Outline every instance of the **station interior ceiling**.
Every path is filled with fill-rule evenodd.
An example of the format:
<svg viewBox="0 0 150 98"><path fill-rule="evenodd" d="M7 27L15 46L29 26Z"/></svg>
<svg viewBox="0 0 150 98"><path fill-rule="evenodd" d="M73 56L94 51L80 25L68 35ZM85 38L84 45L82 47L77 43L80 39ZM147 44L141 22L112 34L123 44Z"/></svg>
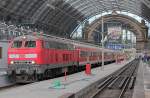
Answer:
<svg viewBox="0 0 150 98"><path fill-rule="evenodd" d="M78 26L80 22L82 22L87 19L98 14L99 14L113 10L114 11L122 11L127 12L138 15L148 21L150 21L150 0L0 0L0 17L1 21L5 21L8 24L14 24L23 26L27 26L30 28L36 28L39 30L43 30L51 34L54 34L58 36L61 36L69 38L73 30Z"/></svg>

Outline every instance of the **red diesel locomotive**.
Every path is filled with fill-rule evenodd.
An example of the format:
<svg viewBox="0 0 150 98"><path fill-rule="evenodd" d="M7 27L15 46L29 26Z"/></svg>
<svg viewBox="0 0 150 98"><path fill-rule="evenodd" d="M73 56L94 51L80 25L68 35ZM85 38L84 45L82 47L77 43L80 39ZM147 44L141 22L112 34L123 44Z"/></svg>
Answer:
<svg viewBox="0 0 150 98"><path fill-rule="evenodd" d="M64 73L64 71L71 72L77 70L83 69L85 67L84 65L88 63L93 64L97 64L101 63L101 61L102 49L94 45L86 43L80 42L75 41L52 36L45 36L30 35L26 35L22 36L16 37L13 41L12 40L8 49L8 74L17 82L31 82L39 80L41 80L44 78L49 78ZM115 55L115 51L106 49L104 49L104 56L105 62L111 62L115 61L116 57ZM121 56L120 60L124 58L124 56ZM119 54L122 55L121 53Z"/></svg>

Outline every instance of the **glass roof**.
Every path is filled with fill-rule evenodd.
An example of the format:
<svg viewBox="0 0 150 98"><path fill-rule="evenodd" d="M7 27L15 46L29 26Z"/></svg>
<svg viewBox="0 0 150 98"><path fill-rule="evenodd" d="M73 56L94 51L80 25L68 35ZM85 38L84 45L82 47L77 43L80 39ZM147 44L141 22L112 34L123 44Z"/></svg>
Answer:
<svg viewBox="0 0 150 98"><path fill-rule="evenodd" d="M64 36L69 37L69 36L74 29L78 26L79 22L83 22L86 19L95 15L97 15L103 12L108 12L112 10L118 11L122 11L132 13L137 15L149 21L150 21L150 0L0 0L0 13L1 20L10 21L17 24L32 26L39 29L45 30L50 33L60 36Z"/></svg>

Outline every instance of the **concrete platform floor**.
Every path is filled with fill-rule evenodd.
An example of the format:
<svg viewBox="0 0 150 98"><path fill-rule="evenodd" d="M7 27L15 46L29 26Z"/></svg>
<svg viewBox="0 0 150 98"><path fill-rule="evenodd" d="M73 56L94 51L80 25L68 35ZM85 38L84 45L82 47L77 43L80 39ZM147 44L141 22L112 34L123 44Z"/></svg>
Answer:
<svg viewBox="0 0 150 98"><path fill-rule="evenodd" d="M143 61L140 62L139 71L138 69L137 77L134 89L133 97L131 98L150 98L150 65L147 64L142 62Z"/></svg>
<svg viewBox="0 0 150 98"><path fill-rule="evenodd" d="M13 84L14 84L14 82L10 80L7 74L6 69L7 68L0 68L0 89L2 87L9 86Z"/></svg>
<svg viewBox="0 0 150 98"><path fill-rule="evenodd" d="M144 86L145 94L145 98L150 98L150 65L146 64L142 64L144 65L143 69L144 67L143 71L144 69L143 73L144 72L143 76L144 74Z"/></svg>

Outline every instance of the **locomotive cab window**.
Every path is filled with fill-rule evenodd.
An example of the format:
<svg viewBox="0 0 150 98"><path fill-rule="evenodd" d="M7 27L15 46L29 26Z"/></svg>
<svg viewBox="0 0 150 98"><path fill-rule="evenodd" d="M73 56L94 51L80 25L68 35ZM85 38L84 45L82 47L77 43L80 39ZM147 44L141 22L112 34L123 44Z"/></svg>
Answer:
<svg viewBox="0 0 150 98"><path fill-rule="evenodd" d="M12 45L12 48L20 48L22 45L22 41L14 41Z"/></svg>
<svg viewBox="0 0 150 98"><path fill-rule="evenodd" d="M26 41L25 43L25 47L33 48L36 47L36 41Z"/></svg>

